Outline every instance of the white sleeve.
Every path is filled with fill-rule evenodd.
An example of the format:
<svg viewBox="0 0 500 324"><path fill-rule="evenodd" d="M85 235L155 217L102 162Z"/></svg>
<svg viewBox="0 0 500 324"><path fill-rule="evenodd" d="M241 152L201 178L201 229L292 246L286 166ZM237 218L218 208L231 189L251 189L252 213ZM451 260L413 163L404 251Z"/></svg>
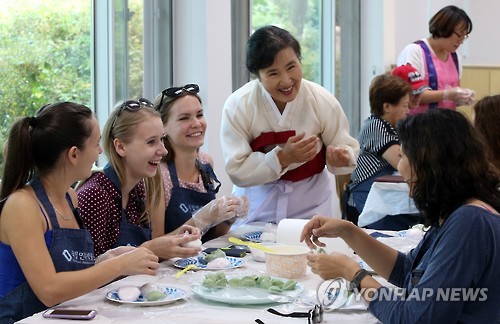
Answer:
<svg viewBox="0 0 500 324"><path fill-rule="evenodd" d="M319 120L321 124L321 139L325 146L331 145L336 146L340 146L346 149L351 157L351 165L344 167L333 167L327 163L327 167L330 172L334 174L346 174L350 173L354 170L359 152L359 142L349 134L349 123L345 114L339 102L332 94L321 89L321 95L317 95Z"/></svg>
<svg viewBox="0 0 500 324"><path fill-rule="evenodd" d="M251 118L244 113L252 109L237 95L233 94L225 102L222 114L221 132L220 134L221 146L224 158L226 172L234 184L240 187L247 187L264 184L279 179L289 168L282 168L277 155L281 148L278 146L266 153L258 152L253 152L250 143L252 139L250 132L251 124ZM244 109L239 109L238 105L245 105Z"/></svg>
<svg viewBox="0 0 500 324"><path fill-rule="evenodd" d="M398 56L397 61L397 66L405 65L405 64L409 63L420 73L423 78L425 78L426 72L425 64L424 60L425 60L422 49L419 44L411 43L406 46L401 52Z"/></svg>

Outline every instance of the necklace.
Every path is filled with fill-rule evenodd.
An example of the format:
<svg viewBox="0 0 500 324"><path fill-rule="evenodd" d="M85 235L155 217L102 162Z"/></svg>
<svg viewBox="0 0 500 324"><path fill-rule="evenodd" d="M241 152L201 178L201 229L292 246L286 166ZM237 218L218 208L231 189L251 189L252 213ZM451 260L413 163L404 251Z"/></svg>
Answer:
<svg viewBox="0 0 500 324"><path fill-rule="evenodd" d="M64 220L69 221L71 221L72 220L74 216L69 217L65 217L54 205L54 209Z"/></svg>

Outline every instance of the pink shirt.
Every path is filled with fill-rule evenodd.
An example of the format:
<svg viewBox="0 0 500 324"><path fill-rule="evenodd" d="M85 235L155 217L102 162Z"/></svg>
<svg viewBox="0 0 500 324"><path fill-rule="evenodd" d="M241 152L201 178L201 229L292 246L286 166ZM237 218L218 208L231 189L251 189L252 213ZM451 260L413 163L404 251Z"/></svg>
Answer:
<svg viewBox="0 0 500 324"><path fill-rule="evenodd" d="M457 52L458 65L459 65L458 71L450 52L448 54L447 59L443 61L436 57L427 39L422 39L430 50L431 58L434 64L438 81L437 90L443 90L459 86L460 82L460 78L462 71L462 62L461 55ZM429 80L428 71L424 51L420 45L415 43L411 43L406 46L398 56L397 61L397 66L409 63L423 76L424 79L428 84ZM437 107L456 110L456 104L451 101L439 101ZM428 110L428 104L423 104L416 108L409 111L411 115L416 114Z"/></svg>
<svg viewBox="0 0 500 324"><path fill-rule="evenodd" d="M443 61L436 57L433 51L430 51L436 72L437 77L438 81L438 90L443 90L459 86L459 77L456 65L450 53L448 53L447 60ZM456 110L457 105L452 101L440 101L436 107ZM423 104L418 107L409 111L413 115L428 110L428 104ZM426 73L424 79L427 84L429 83L429 75L430 74ZM424 60L425 67L427 71L427 65Z"/></svg>

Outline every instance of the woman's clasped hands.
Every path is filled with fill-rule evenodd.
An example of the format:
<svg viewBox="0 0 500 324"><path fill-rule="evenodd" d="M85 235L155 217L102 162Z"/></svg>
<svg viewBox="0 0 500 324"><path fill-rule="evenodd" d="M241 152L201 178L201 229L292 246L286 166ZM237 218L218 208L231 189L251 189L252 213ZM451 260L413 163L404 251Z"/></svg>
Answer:
<svg viewBox="0 0 500 324"><path fill-rule="evenodd" d="M280 161L282 167L285 168L292 164L297 163L303 163L312 160L316 156L319 151L318 146L319 141L319 137L315 135L305 137L305 132L300 134L289 137L286 143L278 153L278 157Z"/></svg>

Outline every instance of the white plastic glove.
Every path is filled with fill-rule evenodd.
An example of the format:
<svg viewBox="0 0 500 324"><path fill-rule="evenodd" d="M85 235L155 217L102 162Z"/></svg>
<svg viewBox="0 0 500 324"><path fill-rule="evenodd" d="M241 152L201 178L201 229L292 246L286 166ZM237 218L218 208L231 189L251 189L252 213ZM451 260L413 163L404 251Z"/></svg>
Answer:
<svg viewBox="0 0 500 324"><path fill-rule="evenodd" d="M122 254L125 253L129 252L135 249L136 249L136 247L130 246L119 246L119 247L112 249L111 249L100 255L95 259L95 264L113 258Z"/></svg>
<svg viewBox="0 0 500 324"><path fill-rule="evenodd" d="M473 90L465 88L455 87L444 90L443 101L452 101L456 103L458 105L470 105L474 103L475 101L475 93Z"/></svg>
<svg viewBox="0 0 500 324"><path fill-rule="evenodd" d="M245 196L223 196L213 200L197 211L192 217L196 227L200 229L203 235L210 228L219 224L224 221L228 220L235 217L239 217L243 218L247 215L249 207L248 202L248 198Z"/></svg>

